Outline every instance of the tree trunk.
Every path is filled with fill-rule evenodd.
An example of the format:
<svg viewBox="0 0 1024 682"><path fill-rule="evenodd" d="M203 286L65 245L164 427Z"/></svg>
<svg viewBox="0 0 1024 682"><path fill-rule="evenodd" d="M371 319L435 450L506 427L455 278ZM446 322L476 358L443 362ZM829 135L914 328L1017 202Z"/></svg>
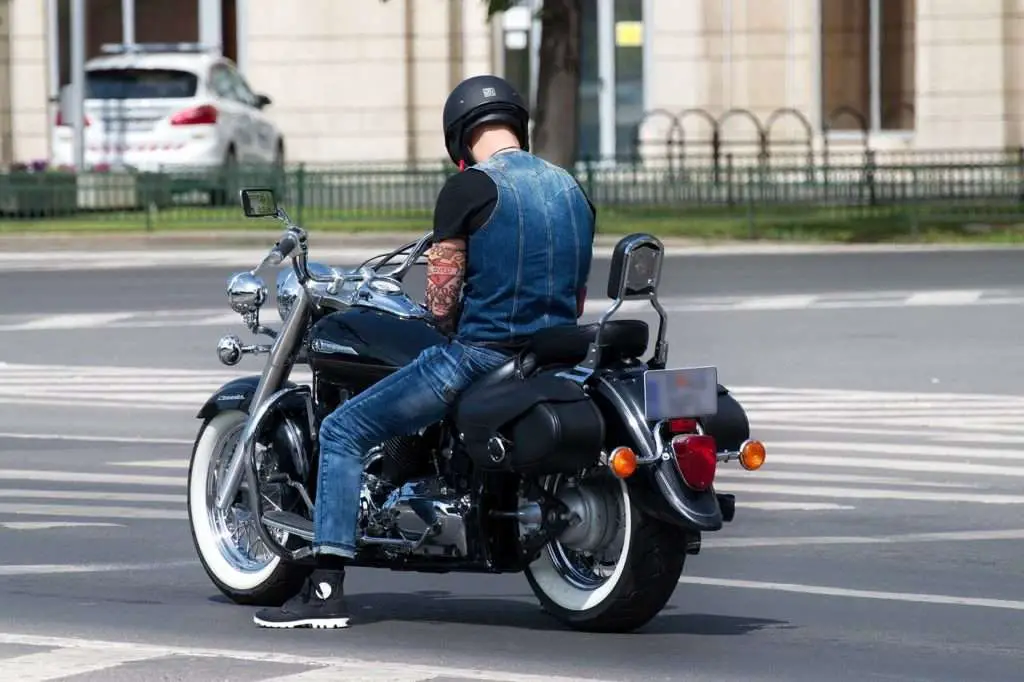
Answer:
<svg viewBox="0 0 1024 682"><path fill-rule="evenodd" d="M580 45L582 0L545 0L541 14L542 34L539 52L539 68L536 106L534 112L534 126L532 150L541 158L572 171L576 159L578 136L577 118L580 81Z"/></svg>

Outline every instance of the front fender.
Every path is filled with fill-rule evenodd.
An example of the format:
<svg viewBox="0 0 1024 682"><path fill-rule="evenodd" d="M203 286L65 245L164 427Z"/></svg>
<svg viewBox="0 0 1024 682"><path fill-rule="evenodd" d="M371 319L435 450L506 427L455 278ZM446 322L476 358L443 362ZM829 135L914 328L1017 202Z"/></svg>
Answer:
<svg viewBox="0 0 1024 682"><path fill-rule="evenodd" d="M216 390L200 409L195 417L206 420L224 411L237 410L248 412L254 395L260 379L260 375L252 375L232 380L226 383ZM285 382L283 387L291 388L298 385L292 382Z"/></svg>
<svg viewBox="0 0 1024 682"><path fill-rule="evenodd" d="M684 485L672 461L659 458L655 463L643 466L627 480L632 497L645 513L668 523L695 531L715 531L721 529L725 519L717 497L713 490L696 492ZM631 441L636 447L639 455L645 458L652 458L657 454L655 441L644 415L643 404L643 368L604 373L596 380L596 395L617 416L618 428L609 423L609 434Z"/></svg>

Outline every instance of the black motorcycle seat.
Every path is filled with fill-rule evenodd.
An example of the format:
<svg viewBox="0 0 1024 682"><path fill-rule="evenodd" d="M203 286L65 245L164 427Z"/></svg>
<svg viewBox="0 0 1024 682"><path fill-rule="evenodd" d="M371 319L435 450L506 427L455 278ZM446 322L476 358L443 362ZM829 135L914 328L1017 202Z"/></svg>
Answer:
<svg viewBox="0 0 1024 682"><path fill-rule="evenodd" d="M529 343L528 351L534 355L538 365L567 364L576 364L585 358L590 344L596 340L599 327L598 322L584 325L562 325L543 329L535 333ZM605 323L601 336L602 360L605 361L627 357L639 357L644 354L649 342L649 326L643 320L613 320Z"/></svg>
<svg viewBox="0 0 1024 682"><path fill-rule="evenodd" d="M565 325L547 328L536 333L522 353L510 359L474 382L472 388L476 390L495 385L519 376L530 376L537 367L547 365L573 365L585 359L590 344L596 337L599 324L594 323L586 325ZM649 341L649 327L645 322L638 320L617 320L606 323L602 337L603 354L602 362L625 357L639 357L644 353Z"/></svg>

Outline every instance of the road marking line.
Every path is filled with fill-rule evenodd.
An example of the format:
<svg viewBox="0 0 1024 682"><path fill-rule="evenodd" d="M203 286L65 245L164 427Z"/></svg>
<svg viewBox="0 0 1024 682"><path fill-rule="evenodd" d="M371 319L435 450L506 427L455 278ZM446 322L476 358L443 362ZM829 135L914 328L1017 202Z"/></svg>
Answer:
<svg viewBox="0 0 1024 682"><path fill-rule="evenodd" d="M0 404L6 404L22 406L49 406L72 407L83 409L101 409L112 408L150 410L155 410L169 412L195 412L204 403L205 399L197 404L191 401L187 404L170 402L150 403L142 403L135 401L97 400L70 400L6 397L0 396Z"/></svg>
<svg viewBox="0 0 1024 682"><path fill-rule="evenodd" d="M203 390L196 390L193 386L174 388L168 386L168 390L136 391L134 386L117 385L116 402L125 403L153 404L171 398L182 403L189 402L194 404L197 410L206 402L215 386L211 386ZM76 399L91 402L112 400L110 388L76 388L67 386L63 387L40 387L27 383L23 386L13 385L6 385L0 388L0 395L16 400L21 395L29 395L36 399L53 397L60 399L72 392Z"/></svg>
<svg viewBox="0 0 1024 682"><path fill-rule="evenodd" d="M797 584L688 576L678 580L682 584L687 584L786 592L809 595L881 600L928 604L967 606L1024 611L1024 601L1005 600L989 598L978 598L918 593L889 592Z"/></svg>
<svg viewBox="0 0 1024 682"><path fill-rule="evenodd" d="M181 560L135 564L126 563L108 564L48 564L0 565L0 576L59 574L94 573L134 571L155 571L169 568L188 567L193 567L197 565L197 558L187 560Z"/></svg>
<svg viewBox="0 0 1024 682"><path fill-rule="evenodd" d="M930 306L967 305L975 303L984 295L984 290L938 290L936 291L926 291L916 292L904 300L906 306Z"/></svg>
<svg viewBox="0 0 1024 682"><path fill-rule="evenodd" d="M23 515L98 518L111 518L161 520L188 520L188 515L186 509L162 509L134 507L62 505L54 504L48 505L0 503L0 514L5 514L17 516Z"/></svg>
<svg viewBox="0 0 1024 682"><path fill-rule="evenodd" d="M188 482L184 476L168 476L96 473L38 470L0 469L0 480L42 481L76 483L89 483L139 485L184 488Z"/></svg>
<svg viewBox="0 0 1024 682"><path fill-rule="evenodd" d="M334 679L365 679L361 673L390 670L396 675L404 674L403 682L415 682L436 677L459 678L497 682L605 682L599 678L584 678L542 674L513 673L508 671L461 668L453 666L435 666L333 657L309 657L285 653L158 645L7 633L0 633L0 644L84 650L91 652L127 650L154 657L179 656L201 658L227 658L242 661L330 667L336 668Z"/></svg>
<svg viewBox="0 0 1024 682"><path fill-rule="evenodd" d="M17 330L62 330L103 327L122 320L132 317L133 313L129 312L114 312L110 313L79 313L52 315L27 321L12 327Z"/></svg>
<svg viewBox="0 0 1024 682"><path fill-rule="evenodd" d="M159 659L160 655L142 650L134 650L125 648L101 650L86 650L65 648L44 652L31 654L10 658L0 659L0 671L5 679L20 682L40 682L116 668L126 663Z"/></svg>
<svg viewBox="0 0 1024 682"><path fill-rule="evenodd" d="M263 679L259 682L339 682L346 673L353 675L358 674L358 682L431 682L442 679L455 680L459 682L463 679L447 676L440 678L431 673L428 678L406 670L365 666L360 666L356 672L334 666L329 666L277 677ZM508 678L508 682L512 682L514 678Z"/></svg>
<svg viewBox="0 0 1024 682"><path fill-rule="evenodd" d="M180 444L193 445L195 440L189 439L161 438L147 437L123 436L83 435L40 433L7 432L0 432L0 438L38 440L78 441L85 442L108 442L132 444L161 444L176 445Z"/></svg>
<svg viewBox="0 0 1024 682"><path fill-rule="evenodd" d="M124 524L99 522L55 522L0 522L0 527L12 530L45 530L57 528L103 527L125 527Z"/></svg>
<svg viewBox="0 0 1024 682"><path fill-rule="evenodd" d="M934 430L930 428L913 428L903 429L847 427L835 425L814 426L783 423L755 423L752 428L756 431L820 433L875 436L893 436L931 441L949 441L992 444L1024 444L1024 435L1019 436L981 433L976 434Z"/></svg>
<svg viewBox="0 0 1024 682"><path fill-rule="evenodd" d="M0 498L60 499L69 500L94 500L124 502L155 502L186 505L186 496L182 494L168 494L146 493L73 490L6 489L0 487Z"/></svg>
<svg viewBox="0 0 1024 682"><path fill-rule="evenodd" d="M819 487L789 486L740 482L729 482L728 492L740 492L775 495L789 495L799 497L818 497L858 499L875 499L932 502L1013 505L1024 504L1024 496L999 494L970 494L951 491L933 493L893 489L864 489L823 486Z"/></svg>
<svg viewBox="0 0 1024 682"><path fill-rule="evenodd" d="M882 469L892 471L964 474L978 476L991 476L1024 477L1024 469L1017 467L929 460L924 459L910 460L898 460L862 457L850 457L833 453L827 456L778 454L772 453L769 457L768 462L797 465L848 468Z"/></svg>
<svg viewBox="0 0 1024 682"><path fill-rule="evenodd" d="M957 447L945 445L914 444L871 442L823 441L787 440L771 442L773 449L785 450L789 449L812 450L832 453L839 452L853 452L934 457L968 457L972 458L1009 459L1019 461L1021 456L1017 449L999 448L991 449L972 447Z"/></svg>
<svg viewBox="0 0 1024 682"><path fill-rule="evenodd" d="M759 509L767 511L820 511L843 510L852 510L857 507L846 505L842 505L831 503L811 503L789 502L760 502L741 501L736 504L742 509L748 508Z"/></svg>
<svg viewBox="0 0 1024 682"><path fill-rule="evenodd" d="M923 543L938 542L962 542L1008 540L1024 540L1024 529L1010 529L1008 530L976 531L961 531L901 534L878 536L801 536L779 537L709 537L702 542L703 546L715 549L759 547L778 547L853 544L857 545ZM746 505L739 502L740 514Z"/></svg>
<svg viewBox="0 0 1024 682"><path fill-rule="evenodd" d="M181 458L173 459L151 460L125 461L117 461L107 462L106 465L117 466L152 468L165 468L172 469L187 470L190 463L189 459ZM192 445L192 440L187 442Z"/></svg>
<svg viewBox="0 0 1024 682"><path fill-rule="evenodd" d="M855 423L864 419L860 413L854 412L844 415L810 415L806 412L775 415L765 414L755 409L751 409L746 411L754 429L758 427L758 422L773 422L779 427L791 421L798 424L828 424ZM974 416L961 413L956 418L956 428L964 432L980 432L1005 431L1020 433L1024 428L1024 417L1013 417L1006 420L988 419L983 415ZM884 417L870 417L871 422L881 426L904 427L914 427L924 429L935 429L948 428L951 418L944 416L929 418L926 414L915 417L888 416Z"/></svg>
<svg viewBox="0 0 1024 682"><path fill-rule="evenodd" d="M690 296L669 296L661 299L662 306L672 312L740 312L891 308L908 306L914 307L993 305L1020 305L1024 300L1016 290L985 289L981 290L959 290L917 291L885 290L870 292L820 292L804 294L735 295L694 297ZM227 325L238 323L240 317L221 307L211 308L44 314L0 314L0 330L9 332L72 329L180 327ZM603 299L594 298L585 302L585 315L594 315L607 309L611 303ZM623 305L622 312L645 313L655 311L648 303L630 301Z"/></svg>
<svg viewBox="0 0 1024 682"><path fill-rule="evenodd" d="M201 378L211 376L211 370L206 370L167 368L153 368L110 365L58 365L14 363L0 362L0 371L15 377L20 373L30 377L37 376L41 373L63 379L72 376L119 376L131 378L141 376L157 376L162 378L175 377L188 377Z"/></svg>
<svg viewBox="0 0 1024 682"><path fill-rule="evenodd" d="M921 400L919 399L958 401L973 401L1024 400L1022 396L1014 394L948 393L867 390L859 389L839 389L792 387L752 386L730 386L729 391L738 395L759 393L764 396L773 396L788 395L831 400L840 399L857 402L869 402L881 399L900 399ZM750 400L756 396L744 396L744 400Z"/></svg>
<svg viewBox="0 0 1024 682"><path fill-rule="evenodd" d="M1024 404L1014 406L994 407L985 406L964 408L940 403L932 404L913 403L873 404L869 407L854 407L821 403L817 405L794 409L778 404L767 404L750 401L750 411L757 413L762 418L797 418L799 414L807 415L810 410L811 416L820 421L838 417L843 418L861 418L865 420L872 420L876 418L897 417L919 418L924 417L957 420L964 417L992 419L1014 417L1024 422Z"/></svg>
<svg viewBox="0 0 1024 682"><path fill-rule="evenodd" d="M910 487L963 489L977 489L984 486L977 483L952 483L910 480L898 477L834 474L800 471L779 471L762 469L752 472L734 468L732 469L717 469L715 479L734 479L754 481L769 480L810 481L841 483L860 483L878 485L892 485ZM769 461L774 465L777 455L772 454ZM830 458L826 464L831 464L834 459ZM826 462L819 462L823 467Z"/></svg>
<svg viewBox="0 0 1024 682"><path fill-rule="evenodd" d="M738 311L747 310L777 310L800 309L806 308L812 305L822 297L818 295L776 295L772 296L751 297L733 301L730 307Z"/></svg>

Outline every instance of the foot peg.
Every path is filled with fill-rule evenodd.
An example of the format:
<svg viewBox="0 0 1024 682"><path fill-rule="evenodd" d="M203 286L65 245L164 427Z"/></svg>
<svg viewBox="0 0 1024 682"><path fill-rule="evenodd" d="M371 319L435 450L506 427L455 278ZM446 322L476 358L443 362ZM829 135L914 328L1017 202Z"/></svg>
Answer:
<svg viewBox="0 0 1024 682"><path fill-rule="evenodd" d="M308 541L314 540L314 527L312 521L292 512L278 511L269 511L263 515L263 524L267 527L275 530L284 531L295 535Z"/></svg>

